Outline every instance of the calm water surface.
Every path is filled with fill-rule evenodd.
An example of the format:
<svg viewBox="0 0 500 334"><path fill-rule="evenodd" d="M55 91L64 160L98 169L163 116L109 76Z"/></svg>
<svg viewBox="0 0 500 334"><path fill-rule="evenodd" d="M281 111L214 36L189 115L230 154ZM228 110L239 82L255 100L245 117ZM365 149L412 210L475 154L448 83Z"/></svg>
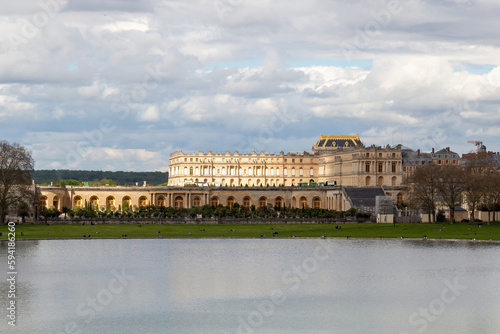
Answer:
<svg viewBox="0 0 500 334"><path fill-rule="evenodd" d="M336 240L290 239L280 240L234 239L164 240L105 240L17 241L18 274L17 279L17 325L15 329L7 325L6 313L8 284L5 279L0 283L2 310L1 333L177 333L441 333L500 333L500 245L494 244L436 241L378 240ZM0 245L2 259L0 269L6 277L6 243Z"/></svg>

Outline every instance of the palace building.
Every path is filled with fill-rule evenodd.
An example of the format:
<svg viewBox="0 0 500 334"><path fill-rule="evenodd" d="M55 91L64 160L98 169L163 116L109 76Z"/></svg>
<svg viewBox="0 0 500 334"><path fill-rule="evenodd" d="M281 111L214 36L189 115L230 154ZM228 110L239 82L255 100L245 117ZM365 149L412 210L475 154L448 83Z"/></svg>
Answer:
<svg viewBox="0 0 500 334"><path fill-rule="evenodd" d="M402 157L401 146L391 147L364 146L358 135L352 136L329 136L321 134L310 152L250 153L229 152L221 153L205 152L193 153L175 152L170 155L169 168L169 186L143 186L121 187L57 186L39 186L39 208L79 208L89 205L96 209L116 209L128 207L134 209L151 205L191 208L206 205L216 206L220 204L230 206L237 203L245 207L280 206L298 208L318 208L336 210L347 210L352 207L369 211L374 209L376 196L391 196L396 203L403 200L404 187L402 187Z"/></svg>
<svg viewBox="0 0 500 334"><path fill-rule="evenodd" d="M169 185L173 186L196 185L221 186L292 186L308 184L335 184L343 186L400 186L402 182L402 164L401 147L392 148L388 147L364 146L358 135L352 136L329 136L321 134L319 139L313 146L311 152L267 153L263 152L241 153L237 152L213 153L212 151L195 153L175 152L170 155L169 166Z"/></svg>

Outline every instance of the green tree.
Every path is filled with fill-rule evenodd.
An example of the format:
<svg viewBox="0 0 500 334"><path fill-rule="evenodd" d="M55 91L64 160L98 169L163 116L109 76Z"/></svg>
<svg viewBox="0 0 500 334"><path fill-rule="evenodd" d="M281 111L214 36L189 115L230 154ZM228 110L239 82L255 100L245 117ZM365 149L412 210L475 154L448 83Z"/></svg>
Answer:
<svg viewBox="0 0 500 334"><path fill-rule="evenodd" d="M67 215L71 210L72 209L67 206L63 206L62 209L62 211L65 215L65 220L67 217Z"/></svg>
<svg viewBox="0 0 500 334"><path fill-rule="evenodd" d="M17 214L22 218L22 223L26 222L25 221L25 217L29 216L30 213L29 206L26 202L23 201L19 203L18 210Z"/></svg>

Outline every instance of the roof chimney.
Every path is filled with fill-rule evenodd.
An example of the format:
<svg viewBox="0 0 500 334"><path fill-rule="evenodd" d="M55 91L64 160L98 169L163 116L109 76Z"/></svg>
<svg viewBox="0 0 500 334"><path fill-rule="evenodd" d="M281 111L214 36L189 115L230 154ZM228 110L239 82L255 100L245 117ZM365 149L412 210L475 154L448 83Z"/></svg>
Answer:
<svg viewBox="0 0 500 334"><path fill-rule="evenodd" d="M446 147L446 149L449 153L450 151L450 147Z"/></svg>
<svg viewBox="0 0 500 334"><path fill-rule="evenodd" d="M435 149L433 147L432 149L432 153L435 153Z"/></svg>
<svg viewBox="0 0 500 334"><path fill-rule="evenodd" d="M418 149L417 152L418 157L420 157L420 149Z"/></svg>

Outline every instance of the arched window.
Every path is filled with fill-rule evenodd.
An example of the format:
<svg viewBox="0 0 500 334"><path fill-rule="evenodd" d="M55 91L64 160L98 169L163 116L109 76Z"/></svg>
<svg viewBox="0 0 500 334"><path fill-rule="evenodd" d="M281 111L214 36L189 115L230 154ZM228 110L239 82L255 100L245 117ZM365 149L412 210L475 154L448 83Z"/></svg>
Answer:
<svg viewBox="0 0 500 334"><path fill-rule="evenodd" d="M296 198L294 197L292 197L292 205L295 209L297 206L296 207L297 202L296 204Z"/></svg>
<svg viewBox="0 0 500 334"><path fill-rule="evenodd" d="M227 200L227 207L228 205L231 210L233 206L235 202L235 201L233 197L229 197Z"/></svg>
<svg viewBox="0 0 500 334"><path fill-rule="evenodd" d="M200 175L200 171L199 167L196 167L195 170L195 175L198 175L196 176Z"/></svg>
<svg viewBox="0 0 500 334"><path fill-rule="evenodd" d="M280 197L276 197L275 202L275 206L279 209L281 209L283 206L283 199Z"/></svg>
<svg viewBox="0 0 500 334"><path fill-rule="evenodd" d="M397 196L397 203L399 204L403 203L403 195L402 193L398 193Z"/></svg>
<svg viewBox="0 0 500 334"><path fill-rule="evenodd" d="M127 210L132 210L131 202L131 198L128 196L124 196L122 200L122 210L126 211Z"/></svg>
<svg viewBox="0 0 500 334"><path fill-rule="evenodd" d="M321 205L321 202L319 198L317 197L316 196L313 200L313 208L316 209L320 209Z"/></svg>
<svg viewBox="0 0 500 334"><path fill-rule="evenodd" d="M249 197L245 197L243 200L243 206L245 209L249 209L251 205L251 202Z"/></svg>
<svg viewBox="0 0 500 334"><path fill-rule="evenodd" d="M188 175L188 168L186 167L184 167L184 175Z"/></svg>
<svg viewBox="0 0 500 334"><path fill-rule="evenodd" d="M146 207L147 205L147 198L145 196L141 196L139 199L139 207Z"/></svg>
<svg viewBox="0 0 500 334"><path fill-rule="evenodd" d="M77 208L81 208L82 206L82 198L80 196L76 196L74 199L74 207Z"/></svg>
<svg viewBox="0 0 500 334"><path fill-rule="evenodd" d="M59 209L59 201L58 196L54 196L52 205L55 209Z"/></svg>
<svg viewBox="0 0 500 334"><path fill-rule="evenodd" d="M252 168L248 168L248 175L251 176L252 176Z"/></svg>
<svg viewBox="0 0 500 334"><path fill-rule="evenodd" d="M391 185L394 186L396 186L397 180L398 179L394 176L395 177L392 177Z"/></svg>
<svg viewBox="0 0 500 334"><path fill-rule="evenodd" d="M183 197L181 196L177 196L174 201L174 205L175 209L178 209L183 207Z"/></svg>
<svg viewBox="0 0 500 334"><path fill-rule="evenodd" d="M276 168L276 176L279 176L280 174L280 169L278 168Z"/></svg>
<svg viewBox="0 0 500 334"><path fill-rule="evenodd" d="M45 207L46 209L47 203L46 205L47 199L47 197L46 196L42 196L40 199L40 208L42 211Z"/></svg>
<svg viewBox="0 0 500 334"><path fill-rule="evenodd" d="M262 208L266 207L267 205L267 199L265 197L261 197L259 200L259 207Z"/></svg>
<svg viewBox="0 0 500 334"><path fill-rule="evenodd" d="M299 170L299 176L302 177L303 175L303 170L301 167Z"/></svg>
<svg viewBox="0 0 500 334"><path fill-rule="evenodd" d="M295 176L295 168L292 168L292 174L290 175Z"/></svg>
<svg viewBox="0 0 500 334"><path fill-rule="evenodd" d="M371 180L370 176L367 176L366 179L365 185L368 186L372 185L371 184Z"/></svg>
<svg viewBox="0 0 500 334"><path fill-rule="evenodd" d="M193 206L195 207L199 207L201 206L201 202L200 197L197 196L193 198Z"/></svg>
<svg viewBox="0 0 500 334"><path fill-rule="evenodd" d="M109 210L114 210L115 208L115 200L113 196L108 196L106 199L106 209Z"/></svg>
<svg viewBox="0 0 500 334"><path fill-rule="evenodd" d="M271 168L270 172L271 170L271 176L274 176L274 168Z"/></svg>
<svg viewBox="0 0 500 334"><path fill-rule="evenodd" d="M98 197L96 196L92 196L90 199L90 205L92 209L97 210L99 209L98 204Z"/></svg>
<svg viewBox="0 0 500 334"><path fill-rule="evenodd" d="M313 168L310 168L310 176L314 176L314 172Z"/></svg>
<svg viewBox="0 0 500 334"><path fill-rule="evenodd" d="M161 196L157 198L157 206L165 206L165 200L163 196Z"/></svg>
<svg viewBox="0 0 500 334"><path fill-rule="evenodd" d="M217 197L212 197L211 200L211 206L213 207L217 207L219 205L219 201Z"/></svg>
<svg viewBox="0 0 500 334"><path fill-rule="evenodd" d="M307 207L307 199L305 197L301 197L300 200L300 208L302 209L306 209Z"/></svg>
<svg viewBox="0 0 500 334"><path fill-rule="evenodd" d="M384 182L384 180L383 176L379 176L378 179L378 186L383 186Z"/></svg>
<svg viewBox="0 0 500 334"><path fill-rule="evenodd" d="M194 175L193 174L193 167L190 167L190 176Z"/></svg>

